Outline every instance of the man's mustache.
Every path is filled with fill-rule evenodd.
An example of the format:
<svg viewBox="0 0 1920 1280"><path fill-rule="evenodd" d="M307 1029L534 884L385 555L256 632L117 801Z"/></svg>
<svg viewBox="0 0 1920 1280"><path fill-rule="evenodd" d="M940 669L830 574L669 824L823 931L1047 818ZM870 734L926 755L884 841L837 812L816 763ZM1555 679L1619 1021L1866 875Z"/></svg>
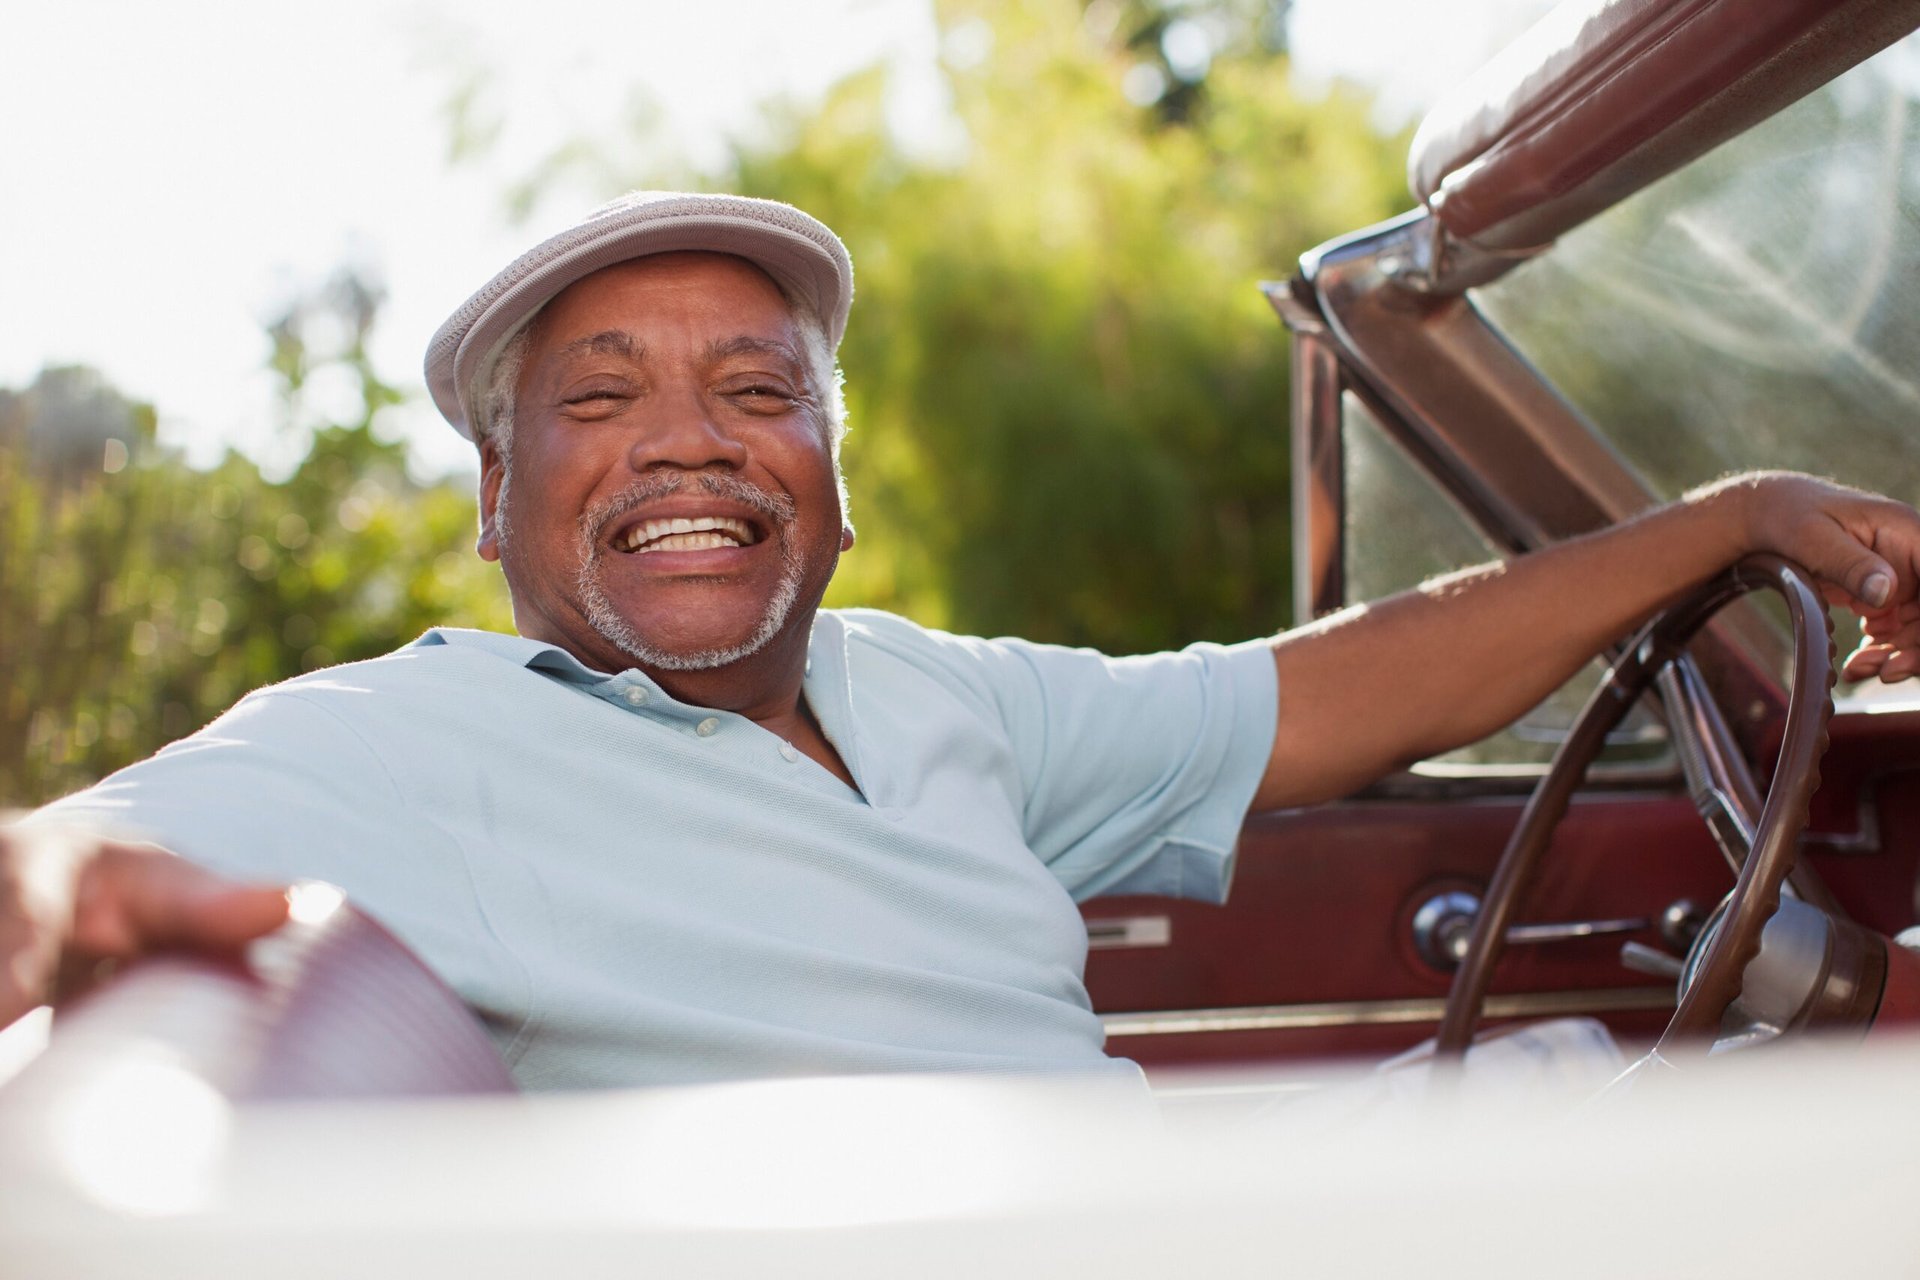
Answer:
<svg viewBox="0 0 1920 1280"><path fill-rule="evenodd" d="M765 518L775 530L795 519L795 504L790 496L768 492L748 482L729 475L707 472L690 475L682 472L661 472L650 476L637 478L623 490L593 505L581 517L581 530L589 545L596 545L608 526L636 508L672 495L694 484L710 495L748 508Z"/></svg>

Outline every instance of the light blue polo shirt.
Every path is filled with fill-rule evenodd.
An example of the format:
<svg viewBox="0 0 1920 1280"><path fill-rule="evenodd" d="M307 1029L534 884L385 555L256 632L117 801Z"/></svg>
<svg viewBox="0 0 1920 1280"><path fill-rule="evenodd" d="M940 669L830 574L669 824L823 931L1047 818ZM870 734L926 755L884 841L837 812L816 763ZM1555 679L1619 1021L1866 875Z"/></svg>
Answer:
<svg viewBox="0 0 1920 1280"><path fill-rule="evenodd" d="M1105 892L1156 892L1217 901L1224 898L1240 826L1271 749L1276 699L1273 661L1264 643L1114 659L1083 650L945 635L877 611L822 611L813 629L804 697L859 785L857 792L746 717L680 703L639 672L597 673L554 646L494 633L438 629L386 657L324 670L253 693L205 729L35 816L141 835L233 876L331 880L407 942L479 1012L524 1087L568 1088L889 1071L1133 1071L1108 1057L1082 982L1087 937L1073 902Z"/></svg>

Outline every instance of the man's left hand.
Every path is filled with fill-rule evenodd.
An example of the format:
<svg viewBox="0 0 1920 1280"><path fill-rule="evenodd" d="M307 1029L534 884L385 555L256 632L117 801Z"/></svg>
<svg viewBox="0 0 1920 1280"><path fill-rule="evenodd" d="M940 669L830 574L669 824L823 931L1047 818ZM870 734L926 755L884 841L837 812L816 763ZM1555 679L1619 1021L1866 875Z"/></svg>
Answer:
<svg viewBox="0 0 1920 1280"><path fill-rule="evenodd" d="M1755 548L1775 551L1798 561L1816 575L1829 602L1849 609L1861 617L1865 638L1842 666L1846 679L1896 681L1920 673L1920 514L1904 503L1794 473L1763 473L1734 478L1712 488L1745 488L1750 544Z"/></svg>

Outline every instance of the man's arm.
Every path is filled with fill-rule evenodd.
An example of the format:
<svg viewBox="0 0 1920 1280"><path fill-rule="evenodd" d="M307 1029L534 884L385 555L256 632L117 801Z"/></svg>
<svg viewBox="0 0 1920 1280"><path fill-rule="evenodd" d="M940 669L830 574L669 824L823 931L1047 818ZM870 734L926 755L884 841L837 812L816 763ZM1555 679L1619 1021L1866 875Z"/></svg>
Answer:
<svg viewBox="0 0 1920 1280"><path fill-rule="evenodd" d="M1768 473L1724 480L1629 522L1507 562L1461 572L1372 604L1360 605L1282 635L1273 643L1281 703L1274 745L1255 808L1305 805L1345 795L1398 767L1485 737L1530 709L1608 644L1742 555L1765 550L1795 559L1817 575L1830 601L1850 607L1865 618L1866 642L1846 662L1849 678L1901 679L1920 669L1920 515L1904 504L1796 474Z"/></svg>
<svg viewBox="0 0 1920 1280"><path fill-rule="evenodd" d="M84 968L101 961L129 959L159 951L184 949L215 953L231 952L280 926L287 917L288 902L283 889L235 884L153 846L112 841L80 830L47 826L0 825L0 1027L53 996L57 982L84 977Z"/></svg>

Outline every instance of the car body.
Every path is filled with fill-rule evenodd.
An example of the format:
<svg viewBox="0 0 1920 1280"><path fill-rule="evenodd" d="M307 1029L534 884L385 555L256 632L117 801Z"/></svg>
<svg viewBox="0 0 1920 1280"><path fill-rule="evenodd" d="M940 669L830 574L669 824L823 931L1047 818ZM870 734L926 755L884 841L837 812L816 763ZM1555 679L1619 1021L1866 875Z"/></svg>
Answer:
<svg viewBox="0 0 1920 1280"><path fill-rule="evenodd" d="M1858 983L1816 1057L1770 1047L1547 1121L1525 1092L1421 1114L1365 1106L1274 1118L1304 1082L1351 1081L1344 1063L1398 1052L1433 1034L1506 847L1583 691L1556 697L1501 738L1400 773L1339 804L1251 817L1226 908L1138 897L1090 903L1088 986L1116 1051L1144 1064L1177 1123L1147 1122L1059 1086L944 1080L795 1081L577 1098L503 1098L506 1078L444 989L374 925L317 890L297 927L240 968L171 960L126 974L0 1096L0 1237L11 1274L484 1274L669 1270L709 1274L1250 1273L1376 1274L1387 1268L1485 1274L1910 1270L1920 1236L1908 1223L1912 976L1895 936L1914 925L1920 874L1920 702L1843 690L1805 831L1789 840L1800 901L1831 900L1879 947L1879 987ZM1293 334L1297 615L1303 620L1490 555L1512 555L1610 524L1737 466L1808 465L1909 498L1920 496L1920 456L1900 438L1920 394L1904 375L1920 165L1907 113L1920 94L1920 2L1622 0L1564 7L1428 118L1409 164L1420 209L1317 249L1267 294ZM1733 880L1715 828L1771 829L1743 764L1762 771L1794 752L1794 649L1773 606L1744 597L1715 614L1574 795L1540 869L1509 902L1521 934L1479 924L1489 1020L1595 1016L1631 1049L1650 1046L1674 1015L1677 968ZM1789 1008L1773 1030L1796 1031L1812 1006Z"/></svg>

